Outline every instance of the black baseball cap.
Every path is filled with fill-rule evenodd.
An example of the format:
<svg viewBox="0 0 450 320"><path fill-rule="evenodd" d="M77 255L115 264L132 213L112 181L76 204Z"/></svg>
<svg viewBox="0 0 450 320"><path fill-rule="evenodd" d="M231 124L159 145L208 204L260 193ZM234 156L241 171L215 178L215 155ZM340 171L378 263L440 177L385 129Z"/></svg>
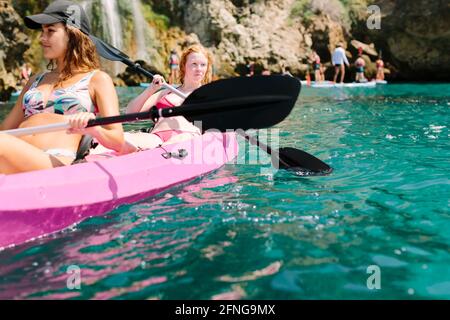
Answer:
<svg viewBox="0 0 450 320"><path fill-rule="evenodd" d="M40 29L44 25L54 24L60 22L61 22L74 27L86 34L92 40L96 47L99 55L107 59L117 61L117 55L127 56L118 50L116 54L117 49L113 48L106 44L96 37L90 34L91 31L89 18L82 6L75 2L64 0L56 0L49 5L44 11L43 13L24 17L25 24L28 28L35 29Z"/></svg>
<svg viewBox="0 0 450 320"><path fill-rule="evenodd" d="M38 14L25 17L25 24L28 28L35 29L40 29L44 25L49 25L61 22L74 27L89 35L91 31L90 22L83 8L78 4L74 2L65 0L58 0L53 2L45 9L43 13Z"/></svg>

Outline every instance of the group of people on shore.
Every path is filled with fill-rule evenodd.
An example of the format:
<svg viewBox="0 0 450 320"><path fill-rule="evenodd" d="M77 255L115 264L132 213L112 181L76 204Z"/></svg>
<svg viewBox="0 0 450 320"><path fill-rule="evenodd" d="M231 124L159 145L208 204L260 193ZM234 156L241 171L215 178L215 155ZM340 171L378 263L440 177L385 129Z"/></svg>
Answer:
<svg viewBox="0 0 450 320"><path fill-rule="evenodd" d="M345 76L345 66L350 67L350 64L346 56L346 53L341 43L339 43L333 52L331 61L334 68L333 82L336 83L340 74L339 81L343 83ZM321 59L317 52L313 50L309 62L312 68L308 68L306 72L306 79L309 83L311 80L311 74L310 70L312 69L314 76L314 80L317 82L321 82L325 81L325 67L323 63L321 63ZM362 48L358 48L358 56L354 64L356 71L355 82L367 82L364 72L365 72L366 63L362 55ZM384 80L384 62L379 54L376 64L377 71L375 79L378 80ZM255 63L249 63L246 65L247 71L246 76L255 76ZM289 68L283 63L281 63L281 75L292 76ZM270 75L271 73L267 68L263 68L260 75Z"/></svg>
<svg viewBox="0 0 450 320"><path fill-rule="evenodd" d="M350 64L346 56L345 50L342 45L343 44L338 43L332 55L332 64L334 67L334 73L333 82L336 83L340 74L340 82L343 83L345 75L345 66L350 67ZM355 82L366 82L368 81L365 77L364 73L366 65L366 63L362 56L362 48L358 48L358 56L354 64L356 71ZM324 68L321 63L319 55L314 51L311 59L315 76L315 82L325 81ZM376 80L384 80L384 62L379 54L376 64L377 72L376 76Z"/></svg>
<svg viewBox="0 0 450 320"><path fill-rule="evenodd" d="M182 116L158 119L150 133L145 135L131 135L124 132L121 124L112 124L87 128L88 121L97 117L107 117L119 115L119 100L111 77L100 69L99 58L94 40L90 37L90 26L89 21L82 7L72 1L58 0L49 5L43 13L25 17L25 24L29 29L41 29L40 42L44 56L49 63L47 72L37 73L29 78L12 110L0 124L0 131L46 125L64 122L69 123L70 127L68 131L53 132L17 137L0 132L0 174L10 174L70 165L74 162L82 137L86 135L92 136L99 144L101 148L123 154L186 140L201 135L200 130ZM185 50L178 61L171 61L179 70L179 85L177 89L186 95L212 80L212 57L206 49L199 45L193 45ZM126 113L145 111L152 107L163 108L179 106L184 100L161 86L166 82L162 76L155 75L150 86L127 106ZM78 6L79 23L73 23L71 17L74 6Z"/></svg>

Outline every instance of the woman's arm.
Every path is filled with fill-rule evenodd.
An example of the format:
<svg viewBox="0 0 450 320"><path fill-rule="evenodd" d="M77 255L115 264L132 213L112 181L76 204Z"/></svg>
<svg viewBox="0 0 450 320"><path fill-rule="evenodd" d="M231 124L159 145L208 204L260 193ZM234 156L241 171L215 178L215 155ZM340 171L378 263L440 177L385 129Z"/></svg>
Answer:
<svg viewBox="0 0 450 320"><path fill-rule="evenodd" d="M21 123L22 123L24 119L24 115L21 104L18 100L13 108L6 117L0 125L0 131L14 129L18 128Z"/></svg>
<svg viewBox="0 0 450 320"><path fill-rule="evenodd" d="M148 110L157 103L160 98L164 95L166 90L159 92L158 91L165 82L163 77L159 75L154 75L153 80L148 89L147 89L141 94L130 102L127 106L126 113L130 113L143 112Z"/></svg>
<svg viewBox="0 0 450 320"><path fill-rule="evenodd" d="M155 93L155 91L150 88L146 90L143 93L133 100L128 104L125 112L128 113L132 113L143 112L147 111L159 101L162 96L163 91L161 92Z"/></svg>
<svg viewBox="0 0 450 320"><path fill-rule="evenodd" d="M119 115L119 103L116 91L112 80L108 74L100 71L95 73L91 80L89 87L91 92L93 92L94 100L98 108L100 117L106 117ZM124 142L124 137L122 124L110 124L112 125L97 126L85 129L86 133L91 135L98 140L98 142L107 148L112 149L116 151L120 151Z"/></svg>
<svg viewBox="0 0 450 320"><path fill-rule="evenodd" d="M350 65L345 53L345 50L343 54L344 62L349 68Z"/></svg>
<svg viewBox="0 0 450 320"><path fill-rule="evenodd" d="M37 79L37 75L31 78L28 82L23 89L16 102L13 108L6 117L0 124L0 130L5 130L16 129L24 120L24 113L22 109L23 96L29 89L32 83Z"/></svg>

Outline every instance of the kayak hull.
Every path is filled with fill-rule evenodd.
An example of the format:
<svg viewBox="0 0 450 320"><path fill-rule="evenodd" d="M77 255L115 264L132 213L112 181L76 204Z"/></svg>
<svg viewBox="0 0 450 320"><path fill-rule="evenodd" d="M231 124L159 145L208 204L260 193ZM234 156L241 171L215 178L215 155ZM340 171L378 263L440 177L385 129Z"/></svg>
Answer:
<svg viewBox="0 0 450 320"><path fill-rule="evenodd" d="M121 205L128 204L153 196L173 186L192 180L215 170L236 157L239 150L235 133L207 133L199 138L159 148L121 156L110 154L92 156L88 162L71 166L6 176L0 174L0 248L16 245L62 230L89 217L101 215L114 209ZM170 152L177 155L180 149L187 151L185 159L174 157L167 159L162 156Z"/></svg>

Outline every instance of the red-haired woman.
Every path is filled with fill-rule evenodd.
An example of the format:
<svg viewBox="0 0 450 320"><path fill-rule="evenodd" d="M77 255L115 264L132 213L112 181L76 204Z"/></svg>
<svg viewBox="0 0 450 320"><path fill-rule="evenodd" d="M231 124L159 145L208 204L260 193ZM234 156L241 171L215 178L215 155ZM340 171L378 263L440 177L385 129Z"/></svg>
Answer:
<svg viewBox="0 0 450 320"><path fill-rule="evenodd" d="M182 116L177 117L164 118L157 121L150 135L146 134L135 134L126 136L126 140L136 147L147 148L153 148L162 144L169 144L190 139L201 134L200 130ZM180 85L177 89L187 95L204 84L211 82L212 74L212 58L209 52L203 47L199 45L193 45L186 49L181 56L180 65ZM163 77L159 75L155 75L151 84L142 94L128 104L127 109L127 113L141 112L149 110L152 106L156 106L158 109L163 108L178 106L182 104L184 100L177 95L166 89L160 90L164 81ZM128 143L128 149L123 151L126 153L136 149Z"/></svg>

